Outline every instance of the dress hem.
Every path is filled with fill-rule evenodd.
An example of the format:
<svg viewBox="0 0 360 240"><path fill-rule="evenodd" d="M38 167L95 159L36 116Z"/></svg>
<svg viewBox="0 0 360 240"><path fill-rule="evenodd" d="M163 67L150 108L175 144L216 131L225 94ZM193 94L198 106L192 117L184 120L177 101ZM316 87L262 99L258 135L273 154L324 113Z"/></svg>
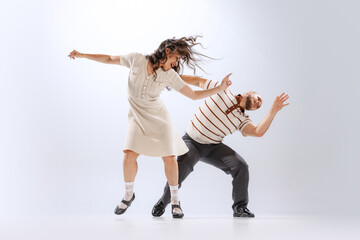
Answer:
<svg viewBox="0 0 360 240"><path fill-rule="evenodd" d="M154 154L146 152L139 151L131 148L124 148L123 151L125 154L125 151L129 150L134 152L140 155L142 155L152 157L159 157L176 156L180 156L188 152L190 150L188 149L185 151L178 153L167 153L162 155L158 154Z"/></svg>

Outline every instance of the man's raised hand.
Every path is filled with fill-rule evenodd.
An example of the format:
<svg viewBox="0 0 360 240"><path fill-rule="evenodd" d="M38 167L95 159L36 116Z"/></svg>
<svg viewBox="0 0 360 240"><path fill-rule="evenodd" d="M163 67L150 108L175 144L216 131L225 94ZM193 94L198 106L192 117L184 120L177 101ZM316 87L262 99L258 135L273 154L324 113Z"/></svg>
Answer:
<svg viewBox="0 0 360 240"><path fill-rule="evenodd" d="M289 103L285 103L289 98L289 97L284 91L281 95L277 96L273 103L272 108L272 112L273 110L275 114L276 113L279 111L285 106L289 105Z"/></svg>

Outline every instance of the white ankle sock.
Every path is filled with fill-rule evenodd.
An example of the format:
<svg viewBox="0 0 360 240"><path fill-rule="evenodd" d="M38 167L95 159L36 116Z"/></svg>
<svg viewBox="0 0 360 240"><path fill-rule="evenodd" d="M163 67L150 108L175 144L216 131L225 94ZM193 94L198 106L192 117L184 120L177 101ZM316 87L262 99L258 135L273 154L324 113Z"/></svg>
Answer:
<svg viewBox="0 0 360 240"><path fill-rule="evenodd" d="M178 186L169 186L171 195L171 204L179 204L178 191Z"/></svg>
<svg viewBox="0 0 360 240"><path fill-rule="evenodd" d="M125 195L123 199L123 200L127 201L131 200L132 196L133 196L133 192L134 182L125 182ZM121 202L120 202L118 206L122 209L126 209L127 207L128 206Z"/></svg>
<svg viewBox="0 0 360 240"><path fill-rule="evenodd" d="M125 195L124 200L129 201L132 197L133 196L133 192L134 182L125 182Z"/></svg>

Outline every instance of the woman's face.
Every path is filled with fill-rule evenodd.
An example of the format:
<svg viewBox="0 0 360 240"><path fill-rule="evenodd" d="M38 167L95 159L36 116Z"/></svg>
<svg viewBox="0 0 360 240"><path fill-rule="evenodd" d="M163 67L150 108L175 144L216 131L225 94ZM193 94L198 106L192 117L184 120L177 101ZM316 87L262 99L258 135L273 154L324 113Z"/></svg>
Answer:
<svg viewBox="0 0 360 240"><path fill-rule="evenodd" d="M169 70L174 67L177 66L181 58L180 54L175 51L174 53L171 53L170 50L166 49L167 57L167 59L165 63L163 64L162 69L165 71Z"/></svg>

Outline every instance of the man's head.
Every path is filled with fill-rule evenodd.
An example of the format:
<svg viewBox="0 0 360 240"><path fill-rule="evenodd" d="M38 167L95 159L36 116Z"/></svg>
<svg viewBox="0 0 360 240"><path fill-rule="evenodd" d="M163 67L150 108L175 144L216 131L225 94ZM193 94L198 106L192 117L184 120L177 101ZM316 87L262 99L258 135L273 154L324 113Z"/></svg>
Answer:
<svg viewBox="0 0 360 240"><path fill-rule="evenodd" d="M248 110L256 110L260 108L262 104L262 99L257 93L253 91L249 91L239 96L241 97L240 101L240 105L243 109Z"/></svg>

